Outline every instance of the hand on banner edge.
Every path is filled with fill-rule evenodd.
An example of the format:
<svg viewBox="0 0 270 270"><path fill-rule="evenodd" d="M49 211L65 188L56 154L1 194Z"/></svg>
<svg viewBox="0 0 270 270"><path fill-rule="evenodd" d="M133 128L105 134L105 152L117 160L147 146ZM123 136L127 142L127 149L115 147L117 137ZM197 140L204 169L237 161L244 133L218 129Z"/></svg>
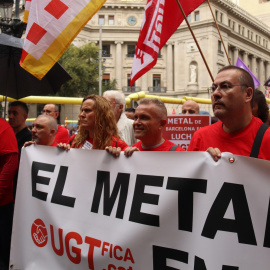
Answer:
<svg viewBox="0 0 270 270"><path fill-rule="evenodd" d="M210 147L205 151L208 152L210 154L213 159L213 160L217 162L221 157L221 151L217 148Z"/></svg>
<svg viewBox="0 0 270 270"><path fill-rule="evenodd" d="M26 147L34 144L35 146L36 144L36 142L34 141L29 141L24 143L24 147Z"/></svg>
<svg viewBox="0 0 270 270"><path fill-rule="evenodd" d="M70 150L70 144L62 143L58 143L57 146L57 148L64 150L67 152Z"/></svg>
<svg viewBox="0 0 270 270"><path fill-rule="evenodd" d="M121 152L121 148L119 147L106 146L105 149L105 150L115 158L118 158L119 157Z"/></svg>

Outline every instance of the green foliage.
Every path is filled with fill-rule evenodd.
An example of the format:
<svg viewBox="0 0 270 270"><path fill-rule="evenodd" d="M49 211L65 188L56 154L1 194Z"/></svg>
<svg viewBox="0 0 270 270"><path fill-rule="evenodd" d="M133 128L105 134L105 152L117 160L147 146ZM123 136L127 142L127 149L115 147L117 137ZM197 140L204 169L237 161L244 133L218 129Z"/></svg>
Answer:
<svg viewBox="0 0 270 270"><path fill-rule="evenodd" d="M72 79L65 83L61 88L57 95L61 96L72 97L82 97L86 96L90 94L98 94L98 69L96 68L98 65L96 61L97 57L96 52L98 51L98 47L89 44L79 47L72 45L67 49L59 60L59 62L67 71L71 75Z"/></svg>
<svg viewBox="0 0 270 270"><path fill-rule="evenodd" d="M117 88L117 83L116 79L112 80L111 80L105 83L103 83L102 88L102 93L108 90L116 90Z"/></svg>

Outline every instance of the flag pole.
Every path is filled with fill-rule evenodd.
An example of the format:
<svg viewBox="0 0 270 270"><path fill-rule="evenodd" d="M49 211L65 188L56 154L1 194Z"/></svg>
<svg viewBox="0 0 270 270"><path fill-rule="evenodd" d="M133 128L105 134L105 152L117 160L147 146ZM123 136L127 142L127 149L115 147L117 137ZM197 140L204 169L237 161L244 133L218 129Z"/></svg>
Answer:
<svg viewBox="0 0 270 270"><path fill-rule="evenodd" d="M180 0L176 0L179 7L185 20L190 31L196 44L203 59L205 65L212 80L213 83L214 79L213 76L211 72L204 56L199 45L195 36L192 29L191 28L184 11L179 1Z"/></svg>
<svg viewBox="0 0 270 270"><path fill-rule="evenodd" d="M209 0L207 0L209 7L211 11L212 15L213 18L219 34L222 44L228 60L228 61L231 66L231 62L228 55L224 42L222 36L220 32L220 30L215 17L212 10Z"/></svg>

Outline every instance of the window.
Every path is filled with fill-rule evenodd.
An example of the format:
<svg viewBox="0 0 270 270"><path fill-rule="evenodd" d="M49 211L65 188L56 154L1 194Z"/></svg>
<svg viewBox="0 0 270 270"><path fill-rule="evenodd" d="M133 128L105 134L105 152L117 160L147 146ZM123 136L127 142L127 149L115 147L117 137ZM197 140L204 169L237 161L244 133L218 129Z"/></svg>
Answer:
<svg viewBox="0 0 270 270"><path fill-rule="evenodd" d="M232 27L233 30L235 30L235 22L233 22Z"/></svg>
<svg viewBox="0 0 270 270"><path fill-rule="evenodd" d="M248 29L247 34L248 40L250 37L250 29L249 31Z"/></svg>
<svg viewBox="0 0 270 270"><path fill-rule="evenodd" d="M251 36L250 39L253 40L253 32L251 32Z"/></svg>
<svg viewBox="0 0 270 270"><path fill-rule="evenodd" d="M107 44L103 45L102 46L102 56L105 57L111 57L110 50L110 45L105 45Z"/></svg>
<svg viewBox="0 0 270 270"><path fill-rule="evenodd" d="M229 18L228 22L228 26L231 27L231 20Z"/></svg>
<svg viewBox="0 0 270 270"><path fill-rule="evenodd" d="M134 45L127 45L127 57L134 57L136 46Z"/></svg>
<svg viewBox="0 0 270 270"><path fill-rule="evenodd" d="M105 86L109 84L110 80L110 74L103 74L102 78L102 82L103 86Z"/></svg>
<svg viewBox="0 0 270 270"><path fill-rule="evenodd" d="M221 13L220 16L220 21L222 24L223 20L223 13Z"/></svg>
<svg viewBox="0 0 270 270"><path fill-rule="evenodd" d="M105 21L105 16L103 15L99 15L99 22L98 20L99 25L104 25Z"/></svg>
<svg viewBox="0 0 270 270"><path fill-rule="evenodd" d="M200 20L200 16L199 11L195 11L194 15L195 13L195 21L199 21Z"/></svg>
<svg viewBox="0 0 270 270"><path fill-rule="evenodd" d="M159 74L153 74L153 92L160 92L161 90L160 86L161 84L161 75Z"/></svg>
<svg viewBox="0 0 270 270"><path fill-rule="evenodd" d="M130 88L130 83L131 77L130 79L130 74L127 74L127 81L128 91L132 90ZM136 81L135 81L132 86L135 87L135 85Z"/></svg>
<svg viewBox="0 0 270 270"><path fill-rule="evenodd" d="M114 25L114 15L109 15L108 20L108 24L110 25Z"/></svg>
<svg viewBox="0 0 270 270"><path fill-rule="evenodd" d="M216 9L215 14L216 20L218 20L218 11Z"/></svg>
<svg viewBox="0 0 270 270"><path fill-rule="evenodd" d="M188 22L190 23L191 21L191 15L190 13L187 17Z"/></svg>
<svg viewBox="0 0 270 270"><path fill-rule="evenodd" d="M244 36L245 30L244 26L243 28L242 26L242 36Z"/></svg>
<svg viewBox="0 0 270 270"><path fill-rule="evenodd" d="M219 39L218 42L218 53L223 55L224 53L222 50L222 43Z"/></svg>
<svg viewBox="0 0 270 270"><path fill-rule="evenodd" d="M238 25L238 32L241 33L241 25Z"/></svg>

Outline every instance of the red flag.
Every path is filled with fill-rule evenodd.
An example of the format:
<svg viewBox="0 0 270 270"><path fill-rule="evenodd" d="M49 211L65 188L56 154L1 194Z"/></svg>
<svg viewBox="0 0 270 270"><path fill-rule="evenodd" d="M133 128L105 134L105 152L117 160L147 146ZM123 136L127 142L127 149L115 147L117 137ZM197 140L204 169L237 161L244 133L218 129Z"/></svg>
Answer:
<svg viewBox="0 0 270 270"><path fill-rule="evenodd" d="M137 44L133 62L130 85L131 85L140 77L149 70L156 64L159 52L167 41L176 30L184 19L176 0L148 0L140 33L139 39ZM190 14L194 10L206 0L179 0L184 10L186 15Z"/></svg>

